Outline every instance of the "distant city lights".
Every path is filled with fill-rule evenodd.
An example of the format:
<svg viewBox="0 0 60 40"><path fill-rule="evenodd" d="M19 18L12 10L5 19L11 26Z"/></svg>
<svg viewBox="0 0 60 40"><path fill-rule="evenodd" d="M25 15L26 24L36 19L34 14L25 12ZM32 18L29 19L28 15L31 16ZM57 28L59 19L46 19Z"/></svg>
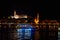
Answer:
<svg viewBox="0 0 60 40"><path fill-rule="evenodd" d="M20 15L20 18L27 18L27 15Z"/></svg>

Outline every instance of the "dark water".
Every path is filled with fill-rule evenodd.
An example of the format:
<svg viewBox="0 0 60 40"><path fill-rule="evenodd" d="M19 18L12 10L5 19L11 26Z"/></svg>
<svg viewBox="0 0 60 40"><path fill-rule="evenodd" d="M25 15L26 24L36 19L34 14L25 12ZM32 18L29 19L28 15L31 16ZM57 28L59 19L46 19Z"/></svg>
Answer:
<svg viewBox="0 0 60 40"><path fill-rule="evenodd" d="M43 30L40 29L40 30L37 30L35 31L35 34L33 34L32 40L57 40L57 32L52 30L50 32L47 29L43 31ZM17 38L19 35L17 35L18 33L20 34L19 32L16 31L17 29L11 29L11 28L0 28L0 40L20 40L19 38ZM31 40L31 39L24 39L24 40ZM31 32L28 33L29 35ZM29 37L31 37L31 35ZM24 37L24 34L23 37ZM36 36L39 35L39 36ZM39 33L39 34L38 34ZM21 36L21 35L20 35Z"/></svg>

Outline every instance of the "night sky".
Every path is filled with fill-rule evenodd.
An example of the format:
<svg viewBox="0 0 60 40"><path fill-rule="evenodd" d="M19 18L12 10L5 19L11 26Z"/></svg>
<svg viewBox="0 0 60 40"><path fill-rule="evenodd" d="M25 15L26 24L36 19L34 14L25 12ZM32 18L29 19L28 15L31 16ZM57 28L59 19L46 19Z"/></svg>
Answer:
<svg viewBox="0 0 60 40"><path fill-rule="evenodd" d="M57 14L55 9L57 9L53 7L55 7L55 3L51 2L47 0L43 1L44 0L40 1L30 1L32 0L28 1L22 1L24 0L20 1L13 1L9 0L11 1L2 1L0 4L1 4L0 11L0 18L4 17L3 16L7 17L8 16L13 15L14 10L16 10L16 11L21 13L26 14L33 16L35 16L37 13L38 11L40 14L41 19L59 19L59 14ZM55 13L56 13L56 14L55 15Z"/></svg>

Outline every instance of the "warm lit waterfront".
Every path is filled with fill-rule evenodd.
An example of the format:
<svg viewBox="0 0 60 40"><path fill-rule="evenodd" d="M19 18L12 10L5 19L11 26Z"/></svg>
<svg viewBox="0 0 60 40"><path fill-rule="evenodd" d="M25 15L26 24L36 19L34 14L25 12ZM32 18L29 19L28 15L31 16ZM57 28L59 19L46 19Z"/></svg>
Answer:
<svg viewBox="0 0 60 40"><path fill-rule="evenodd" d="M48 39L53 40L51 39L56 40L57 36L57 35L59 24L57 21L48 21L50 22L46 21L43 21L38 24L32 23L23 23L26 24L30 24L33 28L37 28L35 30L34 36L33 34L34 37L32 38L35 40L41 40L39 39L43 40L47 40ZM18 24L22 24L20 22L20 20L1 20L0 23L0 28L2 32L2 35L3 39L18 40L17 38L17 34L16 30L20 28L19 26L17 27ZM6 36L3 36L4 35Z"/></svg>

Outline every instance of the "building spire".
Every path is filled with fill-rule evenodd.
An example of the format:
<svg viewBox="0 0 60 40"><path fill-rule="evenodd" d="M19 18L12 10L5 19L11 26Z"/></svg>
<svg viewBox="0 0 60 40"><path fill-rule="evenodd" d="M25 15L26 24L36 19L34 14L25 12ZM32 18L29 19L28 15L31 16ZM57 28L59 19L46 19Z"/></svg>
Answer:
<svg viewBox="0 0 60 40"><path fill-rule="evenodd" d="M16 14L16 10L14 10L14 17Z"/></svg>
<svg viewBox="0 0 60 40"><path fill-rule="evenodd" d="M37 13L37 18L39 21L39 13Z"/></svg>
<svg viewBox="0 0 60 40"><path fill-rule="evenodd" d="M34 20L34 21L37 25L39 22L39 13L37 13L37 15Z"/></svg>

